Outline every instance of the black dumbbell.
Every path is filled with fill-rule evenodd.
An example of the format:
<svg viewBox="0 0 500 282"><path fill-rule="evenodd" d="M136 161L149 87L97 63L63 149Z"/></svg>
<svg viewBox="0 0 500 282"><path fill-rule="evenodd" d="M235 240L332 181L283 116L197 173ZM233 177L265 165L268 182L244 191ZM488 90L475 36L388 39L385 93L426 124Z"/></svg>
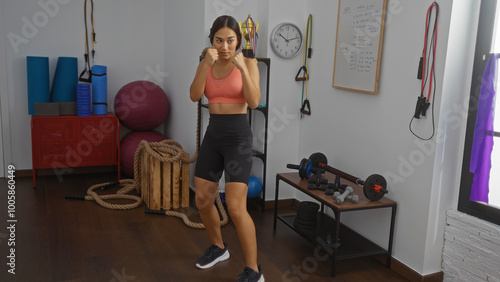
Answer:
<svg viewBox="0 0 500 282"><path fill-rule="evenodd" d="M308 183L309 183L307 186L308 190L319 190L326 191L328 183L328 179L323 179L317 175L316 176L315 178L309 178Z"/></svg>
<svg viewBox="0 0 500 282"><path fill-rule="evenodd" d="M340 175L336 175L335 179L333 183L329 183L325 192L326 195L334 195L335 192L343 193L346 188L349 185L344 184L340 184Z"/></svg>

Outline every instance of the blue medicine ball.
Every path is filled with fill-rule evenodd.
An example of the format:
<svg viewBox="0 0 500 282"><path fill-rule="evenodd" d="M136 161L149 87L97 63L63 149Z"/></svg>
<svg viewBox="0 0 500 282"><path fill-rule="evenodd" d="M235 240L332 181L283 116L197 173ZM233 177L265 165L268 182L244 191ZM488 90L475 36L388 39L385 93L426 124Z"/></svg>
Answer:
<svg viewBox="0 0 500 282"><path fill-rule="evenodd" d="M250 178L248 184L248 188L247 197L250 198L254 198L260 196L263 186L262 181L258 178L254 176L250 176Z"/></svg>

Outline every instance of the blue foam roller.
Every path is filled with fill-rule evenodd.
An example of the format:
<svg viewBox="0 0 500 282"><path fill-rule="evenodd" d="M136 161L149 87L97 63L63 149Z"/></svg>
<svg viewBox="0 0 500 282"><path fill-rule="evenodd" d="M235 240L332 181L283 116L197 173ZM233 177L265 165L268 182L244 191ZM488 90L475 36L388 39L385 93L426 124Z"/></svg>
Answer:
<svg viewBox="0 0 500 282"><path fill-rule="evenodd" d="M90 116L91 114L91 110L90 85L88 84L78 83L76 87L76 91L77 109L77 116Z"/></svg>
<svg viewBox="0 0 500 282"><path fill-rule="evenodd" d="M58 60L52 86L51 97L52 102L76 102L76 86L78 82L78 64L77 66L78 59L75 57L59 57Z"/></svg>
<svg viewBox="0 0 500 282"><path fill-rule="evenodd" d="M93 65L92 68L92 96L93 114L98 115L105 115L107 112L107 67L100 65Z"/></svg>
<svg viewBox="0 0 500 282"><path fill-rule="evenodd" d="M48 57L27 56L26 63L27 61L27 82L28 104L28 111L29 115L34 115L35 111L35 103L46 103L50 102L49 59Z"/></svg>

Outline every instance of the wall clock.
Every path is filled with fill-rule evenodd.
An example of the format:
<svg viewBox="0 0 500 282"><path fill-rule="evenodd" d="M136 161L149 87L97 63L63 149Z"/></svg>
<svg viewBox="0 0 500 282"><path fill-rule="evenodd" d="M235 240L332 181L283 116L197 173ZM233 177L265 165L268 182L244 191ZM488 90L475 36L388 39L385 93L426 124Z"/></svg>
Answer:
<svg viewBox="0 0 500 282"><path fill-rule="evenodd" d="M273 52L280 57L287 59L295 57L299 53L302 48L303 42L303 37L301 32L299 28L295 25L291 23L281 23L273 29L272 33L271 31L270 42Z"/></svg>

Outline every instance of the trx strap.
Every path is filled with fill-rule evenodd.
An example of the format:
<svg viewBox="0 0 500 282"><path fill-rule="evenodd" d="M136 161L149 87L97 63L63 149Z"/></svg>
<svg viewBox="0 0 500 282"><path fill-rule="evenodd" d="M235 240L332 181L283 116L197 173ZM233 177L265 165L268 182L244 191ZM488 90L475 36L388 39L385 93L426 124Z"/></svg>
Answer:
<svg viewBox="0 0 500 282"><path fill-rule="evenodd" d="M93 0L90 0L91 12L90 10L91 20L91 24L92 32L91 30L92 40L92 49L91 53L92 59L92 64L90 63L89 56L88 30L87 25L87 0L84 0L84 11L85 33L85 52L84 56L85 60L85 67L79 77L79 81L91 83L91 76L92 78L91 68L94 64L94 60L95 52L94 48L95 38L94 26L93 9Z"/></svg>
<svg viewBox="0 0 500 282"><path fill-rule="evenodd" d="M307 88L308 90L309 68L309 59L311 58L312 52L311 44L312 40L312 15L310 14L307 21L306 33L306 37L304 45L303 54L303 66L299 70L295 78L296 81L303 81L302 88L301 109L300 107L301 116L302 118L302 114L311 115L310 103L308 99L308 95ZM298 77L302 71L305 74L301 77ZM305 93L305 101L304 98L304 91Z"/></svg>

